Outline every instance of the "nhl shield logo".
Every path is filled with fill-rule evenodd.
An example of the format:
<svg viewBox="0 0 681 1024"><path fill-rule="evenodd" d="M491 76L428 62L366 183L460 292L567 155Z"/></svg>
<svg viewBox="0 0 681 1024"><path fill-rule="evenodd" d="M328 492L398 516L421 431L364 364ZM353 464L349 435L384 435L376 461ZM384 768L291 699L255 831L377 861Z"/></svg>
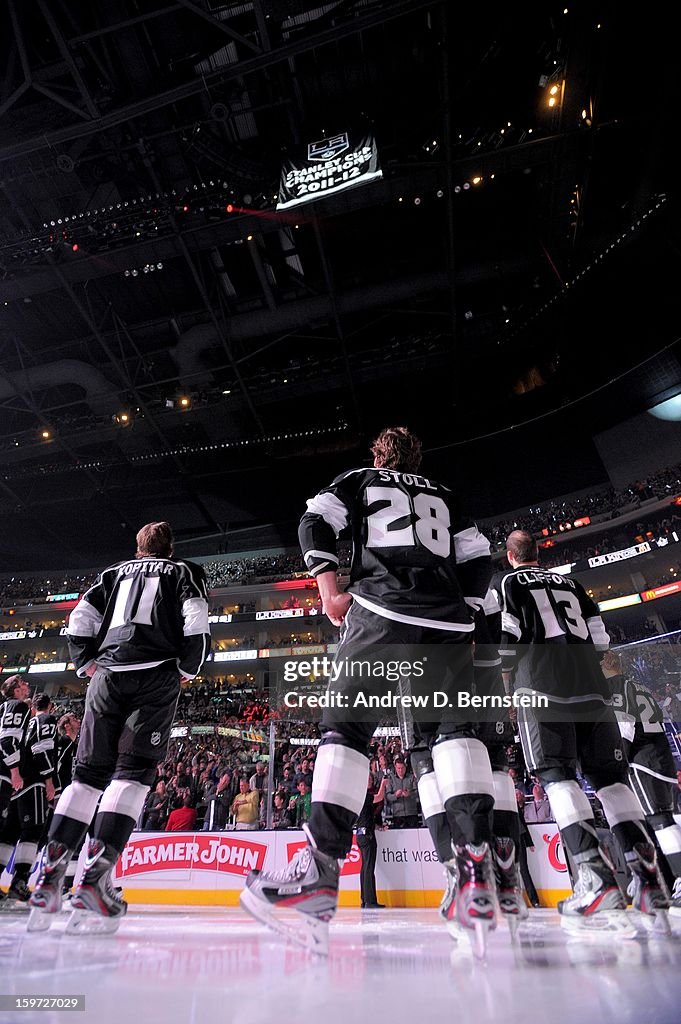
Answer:
<svg viewBox="0 0 681 1024"><path fill-rule="evenodd" d="M342 133L334 137L317 141L308 145L308 159L316 161L326 161L338 156L350 148L348 133Z"/></svg>
<svg viewBox="0 0 681 1024"><path fill-rule="evenodd" d="M161 740L161 736L160 732L156 731L151 734L150 740L151 746L158 746Z"/></svg>

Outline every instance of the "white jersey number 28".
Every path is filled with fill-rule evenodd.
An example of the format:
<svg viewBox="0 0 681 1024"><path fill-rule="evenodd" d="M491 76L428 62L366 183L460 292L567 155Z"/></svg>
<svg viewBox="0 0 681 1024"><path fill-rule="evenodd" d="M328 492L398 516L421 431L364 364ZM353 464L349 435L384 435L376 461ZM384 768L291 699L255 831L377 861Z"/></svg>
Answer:
<svg viewBox="0 0 681 1024"><path fill-rule="evenodd" d="M366 489L367 504L386 501L388 505L369 514L367 519L368 529L366 546L370 548L381 547L414 547L417 543L439 556L448 558L451 548L450 526L451 522L449 510L443 500L437 496L421 493L412 498L404 491L390 487L371 486ZM391 531L391 526L401 520L408 520L407 524Z"/></svg>

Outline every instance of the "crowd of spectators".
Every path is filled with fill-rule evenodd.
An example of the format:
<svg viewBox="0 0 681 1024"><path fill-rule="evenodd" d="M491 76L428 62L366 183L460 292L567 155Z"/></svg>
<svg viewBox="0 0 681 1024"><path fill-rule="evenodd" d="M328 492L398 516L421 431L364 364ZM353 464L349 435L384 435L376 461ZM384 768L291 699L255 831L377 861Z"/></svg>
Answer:
<svg viewBox="0 0 681 1024"><path fill-rule="evenodd" d="M638 480L620 491L608 486L577 497L572 496L543 503L520 511L511 518L485 520L481 525L495 547L502 548L506 538L513 529L526 529L538 536L546 529L550 532L560 530L561 526L581 518L598 516L604 519L612 519L648 500L669 497L681 493L681 463L653 474L643 481Z"/></svg>
<svg viewBox="0 0 681 1024"><path fill-rule="evenodd" d="M667 538L674 532L681 534L681 513L674 512L670 515L666 514L643 522L631 522L618 531L611 531L595 539L591 536L585 537L583 545L558 543L553 546L540 548L540 560L543 567L550 568L569 563L573 563L629 547L647 540Z"/></svg>
<svg viewBox="0 0 681 1024"><path fill-rule="evenodd" d="M586 516L612 520L625 511L633 509L650 499L660 499L681 493L681 463L651 475L620 490L606 486L581 496L572 496L543 503L518 512L512 518L490 519L480 523L495 548L501 549L509 532L514 529L528 529L539 537L543 530L558 530L560 526ZM290 551L277 554L237 558L214 559L203 563L210 589L216 589L240 583L278 582L307 571L298 552ZM0 580L0 606L17 601L36 603L55 593L82 593L95 579L95 572L60 575L54 579L44 579L40 576L13 576ZM591 539L583 546L567 547L560 544L552 554L543 553L542 563L549 566L615 550L613 537L605 537L595 542ZM636 536L663 535L681 523L681 514L664 517L661 522L636 522L628 531L633 541ZM349 569L351 554L350 547L340 545L340 569Z"/></svg>

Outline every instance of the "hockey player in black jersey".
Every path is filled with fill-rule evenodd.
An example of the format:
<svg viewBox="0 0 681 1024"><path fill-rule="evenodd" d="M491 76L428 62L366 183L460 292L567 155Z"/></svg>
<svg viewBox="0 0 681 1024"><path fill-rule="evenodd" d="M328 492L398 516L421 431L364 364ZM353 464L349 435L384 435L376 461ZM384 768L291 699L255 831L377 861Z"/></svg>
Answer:
<svg viewBox="0 0 681 1024"><path fill-rule="evenodd" d="M164 759L182 680L196 677L208 652L210 641L205 577L199 565L173 559L173 537L169 524L150 523L138 532L136 557L105 569L73 610L68 625L69 650L78 675L90 677L79 741L73 782L64 790L55 809L38 883L30 902L35 911L28 928L49 928L49 916L60 910L62 886L72 855L79 847L99 803L88 849L84 872L72 900L74 911L66 931L109 930L118 923L97 925L81 911L90 911L102 918L119 919L127 908L112 886L111 874L141 811L158 763Z"/></svg>
<svg viewBox="0 0 681 1024"><path fill-rule="evenodd" d="M298 531L307 569L316 578L326 615L343 630L335 661L341 667L348 658L370 658L401 647L428 644L451 694L473 690L471 646L474 607L483 602L491 575L490 545L473 523L461 521L452 491L420 474L421 444L404 428L385 429L373 444L374 467L346 472L309 501ZM272 927L283 927L277 910L291 908L300 912L300 924L291 937L323 953L326 949L328 926L337 906L339 862L350 851L353 824L365 801L369 764L367 752L376 721L356 719L340 706L325 710L312 787L312 814L306 830L309 842L283 873L272 875L252 871L241 897L244 908ZM450 915L475 935L478 953L484 945L486 930L495 926L496 898L491 851L490 815L494 789L489 756L467 723L452 714L452 721L421 723L419 749L412 751L411 762L419 774L419 761L431 760L449 831L446 865L452 877ZM348 526L353 532L353 553L348 592L339 592L337 584L337 536ZM338 687L350 706L359 686L346 670Z"/></svg>
<svg viewBox="0 0 681 1024"><path fill-rule="evenodd" d="M28 687L19 677L12 677L6 684L7 691L15 695L2 705L0 727L0 747L3 751L5 763L10 769L13 792L0 831L0 875L8 863L14 849L14 874L6 899L26 902L29 897L28 880L35 861L39 841L46 822L48 802L54 798L56 721L50 713L51 701L46 694L36 694L29 706L26 702Z"/></svg>
<svg viewBox="0 0 681 1024"><path fill-rule="evenodd" d="M596 606L577 581L539 567L536 541L528 532L519 530L511 533L506 542L511 572L502 579L502 664L506 677L513 680L515 694L548 697L548 711L538 706L518 708L518 724L527 767L542 781L564 844L578 872L573 894L558 905L567 927L598 912L624 910L625 904L606 852L599 846L591 805L576 779L577 766L595 791L614 834L623 849L628 866L639 881L634 907L653 916L669 906L656 863L655 851L643 826L643 813L627 781L627 766L619 730L610 702L610 690L600 668L599 653L607 650L609 639Z"/></svg>
<svg viewBox="0 0 681 1024"><path fill-rule="evenodd" d="M0 705L0 829L7 815L12 794L21 788L22 782L19 770L19 744L30 716L30 707L26 702L30 692L30 688L26 679L18 675L12 675L4 682L0 690L3 699Z"/></svg>
<svg viewBox="0 0 681 1024"><path fill-rule="evenodd" d="M74 713L66 713L58 720L57 727L58 731L57 748L57 796L59 796L73 780L77 747L81 723ZM62 891L66 906L69 900L77 869L79 850L74 850L67 870L63 880Z"/></svg>
<svg viewBox="0 0 681 1024"><path fill-rule="evenodd" d="M623 674L621 660L617 652L610 650L603 657L602 670L612 689L612 702L623 739L629 766L630 783L641 804L646 820L654 835L668 868L667 878L673 879L673 889L669 913L673 916L681 916L681 827L673 818L674 796L677 785L676 771L672 752L664 730L662 710L652 694L643 684ZM634 885L638 886L638 879L634 875Z"/></svg>
<svg viewBox="0 0 681 1024"><path fill-rule="evenodd" d="M505 746L513 741L513 731L507 709L501 709L495 716L480 722L477 728L477 737L483 742L490 756L494 791L493 830L493 859L497 885L499 908L514 933L517 925L528 916L519 873L518 852L520 841L520 825L514 785L509 774ZM483 601L471 603L475 611L473 667L476 693L501 696L504 692L499 651L501 632L501 611L496 590L490 587ZM412 755L417 776L419 797L423 816L440 861L445 864L450 858L451 834L434 770L432 758L427 750L417 748ZM452 917L454 873L447 871L447 888L440 906L440 913L453 937L460 938L461 930Z"/></svg>

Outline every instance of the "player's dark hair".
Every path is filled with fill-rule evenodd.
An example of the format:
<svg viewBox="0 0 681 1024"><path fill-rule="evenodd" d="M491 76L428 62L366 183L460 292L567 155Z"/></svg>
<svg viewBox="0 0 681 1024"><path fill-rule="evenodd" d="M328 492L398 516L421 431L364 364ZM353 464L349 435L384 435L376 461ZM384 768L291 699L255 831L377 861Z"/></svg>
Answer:
<svg viewBox="0 0 681 1024"><path fill-rule="evenodd" d="M171 527L167 522L152 522L142 527L136 536L137 549L136 557L154 556L164 558L171 558L174 552L174 539Z"/></svg>
<svg viewBox="0 0 681 1024"><path fill-rule="evenodd" d="M36 693L31 702L31 706L37 711L43 711L47 710L52 702L48 694L44 693Z"/></svg>
<svg viewBox="0 0 681 1024"><path fill-rule="evenodd" d="M536 539L527 531L523 530L515 530L508 537L506 541L506 550L510 552L516 560L521 563L534 562L538 560L538 548Z"/></svg>
<svg viewBox="0 0 681 1024"><path fill-rule="evenodd" d="M372 444L371 449L377 467L406 472L417 472L421 464L422 454L422 445L419 439L405 427L391 427L383 430Z"/></svg>
<svg viewBox="0 0 681 1024"><path fill-rule="evenodd" d="M24 681L21 675L12 675L2 685L1 690L3 697L9 700L14 699L16 688Z"/></svg>
<svg viewBox="0 0 681 1024"><path fill-rule="evenodd" d="M58 721L57 726L60 734L65 735L65 730L68 725L72 722L76 723L78 720L75 715L69 713L65 713Z"/></svg>

